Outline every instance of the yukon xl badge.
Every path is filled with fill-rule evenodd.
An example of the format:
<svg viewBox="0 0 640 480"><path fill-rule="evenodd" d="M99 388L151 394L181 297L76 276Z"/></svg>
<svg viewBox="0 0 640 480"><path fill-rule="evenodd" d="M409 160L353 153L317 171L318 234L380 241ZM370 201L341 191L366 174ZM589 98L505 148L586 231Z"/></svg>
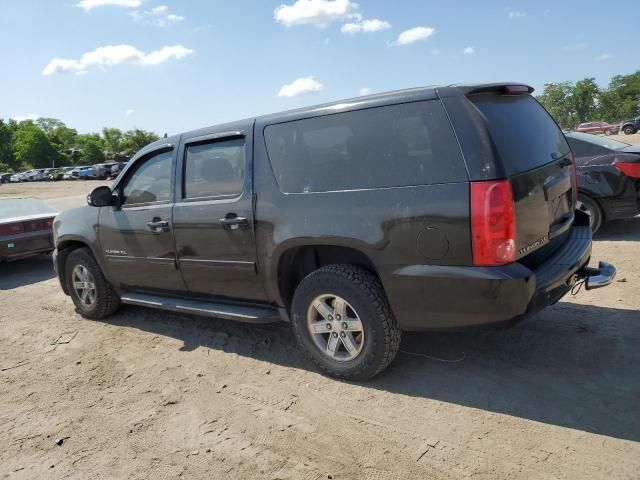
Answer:
<svg viewBox="0 0 640 480"><path fill-rule="evenodd" d="M110 255L115 255L126 256L129 254L125 251L121 250L105 250L105 254Z"/></svg>
<svg viewBox="0 0 640 480"><path fill-rule="evenodd" d="M519 255L523 255L536 248L542 245L548 241L548 237L549 236L545 235L544 236L534 242L527 245L520 249L518 252Z"/></svg>

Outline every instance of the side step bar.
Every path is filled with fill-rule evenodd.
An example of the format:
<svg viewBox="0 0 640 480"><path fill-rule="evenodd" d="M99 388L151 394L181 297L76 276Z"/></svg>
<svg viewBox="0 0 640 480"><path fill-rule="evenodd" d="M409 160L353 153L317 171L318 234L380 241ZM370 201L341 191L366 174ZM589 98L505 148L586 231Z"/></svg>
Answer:
<svg viewBox="0 0 640 480"><path fill-rule="evenodd" d="M250 305L239 305L224 303L218 303L148 294L128 292L121 294L121 301L125 304L140 306L164 310L232 320L257 324L263 324L289 320L286 310L274 307Z"/></svg>

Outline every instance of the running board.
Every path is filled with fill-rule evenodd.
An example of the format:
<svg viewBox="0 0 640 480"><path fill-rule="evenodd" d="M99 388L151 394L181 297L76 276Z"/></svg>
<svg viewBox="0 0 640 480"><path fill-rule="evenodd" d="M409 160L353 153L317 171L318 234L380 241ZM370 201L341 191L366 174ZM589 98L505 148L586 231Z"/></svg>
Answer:
<svg viewBox="0 0 640 480"><path fill-rule="evenodd" d="M127 292L121 295L121 301L125 304L140 306L171 311L239 321L249 323L259 324L272 323L280 321L288 321L288 316L285 310L273 307L249 305L239 305L224 303L218 303L147 294Z"/></svg>

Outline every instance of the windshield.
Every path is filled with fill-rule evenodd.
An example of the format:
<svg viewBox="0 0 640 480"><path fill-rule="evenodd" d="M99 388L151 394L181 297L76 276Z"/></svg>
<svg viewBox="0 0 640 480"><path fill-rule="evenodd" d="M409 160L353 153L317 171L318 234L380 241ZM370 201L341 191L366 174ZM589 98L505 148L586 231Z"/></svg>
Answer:
<svg viewBox="0 0 640 480"><path fill-rule="evenodd" d="M606 148L614 150L622 150L630 146L630 144L608 138L595 135L577 132L573 132L565 136L573 138L587 142Z"/></svg>
<svg viewBox="0 0 640 480"><path fill-rule="evenodd" d="M4 198L0 200L0 221L6 219L17 217L45 214L51 214L53 216L60 212L53 207L38 199L32 198Z"/></svg>

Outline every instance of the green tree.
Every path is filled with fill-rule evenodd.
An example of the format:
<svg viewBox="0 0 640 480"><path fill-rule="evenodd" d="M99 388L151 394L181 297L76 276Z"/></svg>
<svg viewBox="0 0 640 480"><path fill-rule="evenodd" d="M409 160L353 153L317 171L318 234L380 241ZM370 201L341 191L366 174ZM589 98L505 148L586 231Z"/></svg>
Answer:
<svg viewBox="0 0 640 480"><path fill-rule="evenodd" d="M543 92L537 98L554 118L561 127L566 128L573 126L576 122L577 116L571 99L574 87L571 82L562 82L558 83L545 83Z"/></svg>
<svg viewBox="0 0 640 480"><path fill-rule="evenodd" d="M75 163L82 165L91 165L105 162L106 158L104 151L105 149L104 141L100 135L96 133L91 133L87 134L81 134L76 137L75 149L77 150L77 153L72 153L73 157L75 154L76 161Z"/></svg>
<svg viewBox="0 0 640 480"><path fill-rule="evenodd" d="M124 133L123 138L123 153L126 155L131 156L145 146L159 139L159 138L155 133L146 131L139 129L133 129Z"/></svg>
<svg viewBox="0 0 640 480"><path fill-rule="evenodd" d="M4 165L7 167L0 167L0 171L6 172L7 171L15 166L15 159L13 149L13 136L14 132L10 123L6 123L0 118L0 165Z"/></svg>
<svg viewBox="0 0 640 480"><path fill-rule="evenodd" d="M0 173L14 173L14 171L12 167L8 164L0 162Z"/></svg>
<svg viewBox="0 0 640 480"><path fill-rule="evenodd" d="M606 92L605 91L601 97L599 113L604 120L613 122L635 117L640 115L640 70L634 73L627 75L618 75L613 77Z"/></svg>
<svg viewBox="0 0 640 480"><path fill-rule="evenodd" d="M13 149L16 165L20 168L24 169L33 168L44 168L59 165L61 158L59 153L44 132L31 121L21 122L13 137Z"/></svg>
<svg viewBox="0 0 640 480"><path fill-rule="evenodd" d="M102 136L104 140L106 157L110 160L114 160L118 158L122 154L123 146L123 134L121 130L117 128L109 128L105 127L102 131Z"/></svg>
<svg viewBox="0 0 640 480"><path fill-rule="evenodd" d="M572 89L570 100L573 112L575 115L575 123L581 123L598 119L598 106L600 93L600 89L596 83L594 78L587 78L578 81Z"/></svg>

